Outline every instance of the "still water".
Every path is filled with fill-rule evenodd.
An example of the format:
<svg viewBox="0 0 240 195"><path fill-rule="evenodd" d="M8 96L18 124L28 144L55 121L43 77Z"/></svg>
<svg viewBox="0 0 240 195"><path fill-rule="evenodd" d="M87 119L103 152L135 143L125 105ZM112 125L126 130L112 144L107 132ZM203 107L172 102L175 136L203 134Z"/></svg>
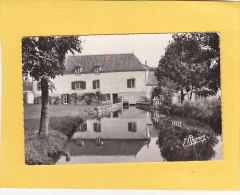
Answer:
<svg viewBox="0 0 240 195"><path fill-rule="evenodd" d="M93 119L87 119L78 129L66 145L65 150L70 156L69 160L64 154L57 160L56 164L75 164L120 163L145 162L181 161L212 160L222 160L222 136L218 135L207 125L191 119L182 118L175 116L167 116L155 111L150 112L133 107L129 107L109 114L103 117L97 117Z"/></svg>

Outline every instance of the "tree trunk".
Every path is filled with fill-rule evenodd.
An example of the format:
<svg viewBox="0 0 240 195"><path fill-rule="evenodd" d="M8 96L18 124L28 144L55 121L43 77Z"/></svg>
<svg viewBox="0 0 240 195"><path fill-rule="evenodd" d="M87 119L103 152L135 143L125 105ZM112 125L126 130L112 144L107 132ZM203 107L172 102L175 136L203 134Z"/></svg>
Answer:
<svg viewBox="0 0 240 195"><path fill-rule="evenodd" d="M192 85L190 96L190 101L192 99L193 87Z"/></svg>
<svg viewBox="0 0 240 195"><path fill-rule="evenodd" d="M184 98L183 94L183 90L181 88L181 104L183 102L183 98Z"/></svg>
<svg viewBox="0 0 240 195"><path fill-rule="evenodd" d="M47 136L48 134L49 118L48 114L49 100L49 90L48 81L44 78L42 78L41 81L42 98L42 100L41 115L40 124L39 135L43 135Z"/></svg>

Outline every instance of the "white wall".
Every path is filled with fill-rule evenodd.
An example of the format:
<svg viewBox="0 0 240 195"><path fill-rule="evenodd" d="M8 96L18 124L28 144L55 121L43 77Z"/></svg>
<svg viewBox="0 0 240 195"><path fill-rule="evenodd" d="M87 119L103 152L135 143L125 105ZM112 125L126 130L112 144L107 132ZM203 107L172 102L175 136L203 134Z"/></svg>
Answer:
<svg viewBox="0 0 240 195"><path fill-rule="evenodd" d="M130 119L116 118L104 118L99 121L95 119L89 120L86 121L87 125L87 131L85 132L81 132L77 131L73 136L72 139L82 138L85 139L95 139L98 137L100 137L104 139L146 139L147 137L146 125L145 120L139 119L134 119L128 118ZM131 122L135 122L137 131L135 132L128 131L128 123L130 123ZM97 123L96 122L101 124L101 132L95 132L94 129L94 123Z"/></svg>
<svg viewBox="0 0 240 195"><path fill-rule="evenodd" d="M93 80L100 80L100 92L104 94L109 93L113 93L136 92L140 92L144 93L149 96L150 90L151 92L152 87L146 86L146 75L145 71L135 71L129 72L131 71L127 72L114 72L95 74L93 73L76 75L74 74L70 74L56 77L52 82L54 83L56 90L54 90L52 94L50 91L50 95L67 94L76 93L80 94L83 93L92 92L96 93L97 89L93 89L93 83L92 85ZM72 88L71 83L75 81L86 81L86 89L82 90L76 90L78 89L72 90ZM127 88L127 79L131 79L129 78L135 78L135 88ZM37 82L34 82L33 87L33 91L35 95L41 95L41 91L37 91Z"/></svg>

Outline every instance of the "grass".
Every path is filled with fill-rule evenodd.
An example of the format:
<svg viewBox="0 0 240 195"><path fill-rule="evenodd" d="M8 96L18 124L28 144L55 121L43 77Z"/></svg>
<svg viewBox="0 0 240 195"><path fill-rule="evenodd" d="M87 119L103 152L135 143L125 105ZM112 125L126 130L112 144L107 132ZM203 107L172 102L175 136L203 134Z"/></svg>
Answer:
<svg viewBox="0 0 240 195"><path fill-rule="evenodd" d="M63 134L57 131L50 131L48 136L38 136L37 132L35 131L29 132L31 131L27 131L25 134L25 140L24 138L25 146L24 144L25 150L25 163L29 165L39 165L43 164L45 165L54 164L54 157L60 153L64 152L64 147L67 140L67 137Z"/></svg>
<svg viewBox="0 0 240 195"><path fill-rule="evenodd" d="M97 106L99 106L98 104L86 105L75 105L69 104L63 105L65 104L61 104L59 105L49 105L49 117L58 117L83 115L84 112L91 111ZM25 104L24 107L24 119L38 119L40 118L41 110L41 105L39 104Z"/></svg>
<svg viewBox="0 0 240 195"><path fill-rule="evenodd" d="M199 120L208 124L214 129L217 134L221 134L222 132L222 126L221 107L221 101L219 100L203 100L205 101L195 102L186 102L180 105L173 105L171 109L171 113L182 115L186 117L190 117Z"/></svg>
<svg viewBox="0 0 240 195"><path fill-rule="evenodd" d="M54 164L55 159L57 155L64 152L64 148L68 138L72 138L71 137L77 129L82 124L84 116L83 112L87 112L88 110L93 108L93 106L85 106L85 109L80 109L81 106L66 105L56 106L49 106L49 117L50 115L49 124L49 132L48 136L39 136L38 132L40 121L40 105L24 105L24 132L25 140L24 138L25 146L25 163L31 165L35 165L46 164L44 165ZM70 110L74 113L69 116Z"/></svg>
<svg viewBox="0 0 240 195"><path fill-rule="evenodd" d="M208 124L217 134L221 134L222 132L222 127L221 106L221 100L214 99L212 100L205 100L198 102L192 102L188 101L181 104L173 104L166 107L167 106L160 106L159 109L164 112L170 114L168 113L173 114L189 118L192 118Z"/></svg>

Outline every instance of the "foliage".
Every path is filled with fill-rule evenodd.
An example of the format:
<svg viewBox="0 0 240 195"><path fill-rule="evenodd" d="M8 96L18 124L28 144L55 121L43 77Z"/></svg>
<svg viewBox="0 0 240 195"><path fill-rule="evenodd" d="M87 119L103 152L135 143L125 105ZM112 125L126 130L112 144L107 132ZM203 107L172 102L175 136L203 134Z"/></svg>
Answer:
<svg viewBox="0 0 240 195"><path fill-rule="evenodd" d="M124 101L124 97L120 96L118 98L118 102L120 102Z"/></svg>
<svg viewBox="0 0 240 195"><path fill-rule="evenodd" d="M41 104L42 97L40 96L36 97L34 97L34 104Z"/></svg>
<svg viewBox="0 0 240 195"><path fill-rule="evenodd" d="M184 128L179 128L172 125L170 120L163 120L159 126L159 130L160 130L158 139L157 143L159 147L162 156L165 160L170 161L187 161L206 160L210 160L215 154L215 150L214 152L213 147L218 141L215 135L211 133L207 133L206 135L206 131L204 134L198 130L190 130L183 127ZM185 147L183 146L184 140L184 139L189 137L190 135L194 137L194 138L199 137L205 135L206 140L202 142L197 143L196 145Z"/></svg>
<svg viewBox="0 0 240 195"><path fill-rule="evenodd" d="M182 104L173 104L171 107L171 113L187 117L189 117L205 122L211 126L217 134L221 134L222 132L222 126L221 107L221 100L214 99L212 100L206 100L199 102L185 102Z"/></svg>
<svg viewBox="0 0 240 195"><path fill-rule="evenodd" d="M90 105L93 101L93 99L95 95L94 93L85 93L83 96L84 102L88 105Z"/></svg>
<svg viewBox="0 0 240 195"><path fill-rule="evenodd" d="M74 52L81 52L81 42L78 36L47 36L43 37L24 37L22 40L22 75L30 75L33 79L37 81L41 81L42 100L42 104L39 134L48 134L48 126L49 122L48 116L49 94L49 88L50 90L54 89L54 86L50 79L54 79L58 75L63 75L65 68L64 64L66 55L69 52L74 55Z"/></svg>
<svg viewBox="0 0 240 195"><path fill-rule="evenodd" d="M33 85L31 81L27 80L29 79L23 75L23 91L32 91L32 86L33 88L32 84Z"/></svg>
<svg viewBox="0 0 240 195"><path fill-rule="evenodd" d="M50 96L49 97L49 104L52 105L52 104L57 105L61 103L61 99L57 96L56 97ZM38 97L34 97L34 104L41 104L42 102L42 96L36 96Z"/></svg>
<svg viewBox="0 0 240 195"><path fill-rule="evenodd" d="M164 86L160 87L162 88L163 100L162 104L165 106L169 107L172 103L172 99L174 94L176 91L176 87L175 85L171 80L167 79L163 82L165 82Z"/></svg>
<svg viewBox="0 0 240 195"><path fill-rule="evenodd" d="M140 101L143 102L149 102L148 98L145 96L140 96Z"/></svg>
<svg viewBox="0 0 240 195"><path fill-rule="evenodd" d="M100 93L87 93L81 94L73 93L68 97L70 97L70 101L68 101L72 104L78 104L80 103L89 105L94 102L99 103L103 103L101 102L105 100L105 95ZM52 104L57 105L63 103L61 98L57 96L49 96L49 104L52 105ZM34 98L34 103L37 104L41 104L41 101L42 97L40 96Z"/></svg>
<svg viewBox="0 0 240 195"><path fill-rule="evenodd" d="M57 131L50 131L48 136L38 136L36 132L29 131L25 131L25 140L24 138L25 146L24 144L25 150L25 163L29 165L39 165L43 164L45 165L54 163L54 156L64 151L64 146L66 142L67 138L61 133Z"/></svg>
<svg viewBox="0 0 240 195"><path fill-rule="evenodd" d="M97 91L96 94L95 98L98 103L100 103L106 99L104 94L100 93L100 91Z"/></svg>
<svg viewBox="0 0 240 195"><path fill-rule="evenodd" d="M220 88L220 58L219 39L219 35L216 33L183 33L173 35L173 41L170 42L166 49L164 56L160 59L157 71L154 73L157 77L160 87L165 86L167 81L171 80L175 85L176 90L184 90L193 92L193 90L197 89L206 88L210 90L214 95Z"/></svg>
<svg viewBox="0 0 240 195"><path fill-rule="evenodd" d="M72 95L71 93L70 103L73 104L77 104L78 100L78 94L77 93L73 93Z"/></svg>
<svg viewBox="0 0 240 195"><path fill-rule="evenodd" d="M41 135L37 135L37 131L33 129L35 125L36 121L31 119L28 123L33 123L27 125L30 127L25 127L25 160L26 164L34 165L39 164L54 164L54 158L61 153L63 153L65 144L66 144L67 138L70 139L79 126L82 124L83 120L81 117L73 117L67 116L69 117L52 117L49 125L51 130L47 136Z"/></svg>
<svg viewBox="0 0 240 195"><path fill-rule="evenodd" d="M78 127L82 124L83 120L82 118L77 116L74 117L68 116L64 117L55 117L51 118L50 124L48 125L52 128L51 129L59 131L65 135L69 138L73 137L72 136L76 131Z"/></svg>
<svg viewBox="0 0 240 195"><path fill-rule="evenodd" d="M22 65L23 63L22 71L24 75L29 75L38 81L44 76L48 78L54 79L57 75L63 75L65 68L64 64L65 60L65 56L68 51L74 54L75 51L80 52L82 48L81 47L81 42L77 36L47 36L43 37L24 37L22 40Z"/></svg>
<svg viewBox="0 0 240 195"><path fill-rule="evenodd" d="M59 105L61 102L61 98L57 96L56 98L55 96L55 99L53 103L56 105Z"/></svg>

